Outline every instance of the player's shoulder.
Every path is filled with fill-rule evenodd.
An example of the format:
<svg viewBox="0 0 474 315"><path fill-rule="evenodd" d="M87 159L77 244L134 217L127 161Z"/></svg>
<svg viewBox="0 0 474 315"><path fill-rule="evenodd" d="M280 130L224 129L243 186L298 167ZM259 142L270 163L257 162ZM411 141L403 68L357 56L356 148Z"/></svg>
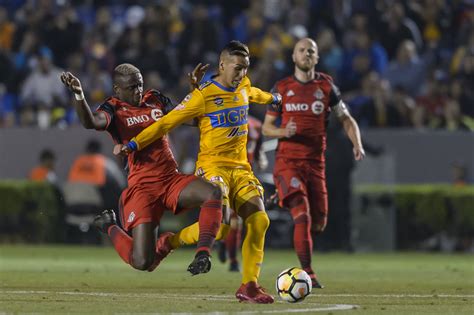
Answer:
<svg viewBox="0 0 474 315"><path fill-rule="evenodd" d="M326 81L332 84L334 83L333 80L333 78L328 74L321 72L316 72L315 77L316 80L325 81Z"/></svg>
<svg viewBox="0 0 474 315"><path fill-rule="evenodd" d="M212 82L212 80L209 80L199 85L200 86L196 89L202 92L210 86L211 86Z"/></svg>
<svg viewBox="0 0 474 315"><path fill-rule="evenodd" d="M142 98L142 102L149 106L160 106L164 107L171 106L172 104L171 100L165 95L160 91L156 89L148 89L144 94Z"/></svg>
<svg viewBox="0 0 474 315"><path fill-rule="evenodd" d="M97 109L100 110L110 111L115 112L116 108L120 106L121 102L117 98L113 97L108 97L99 105Z"/></svg>
<svg viewBox="0 0 474 315"><path fill-rule="evenodd" d="M284 78L279 80L275 83L275 87L279 89L282 88L284 88L290 84L294 83L295 81L294 76L288 76Z"/></svg>

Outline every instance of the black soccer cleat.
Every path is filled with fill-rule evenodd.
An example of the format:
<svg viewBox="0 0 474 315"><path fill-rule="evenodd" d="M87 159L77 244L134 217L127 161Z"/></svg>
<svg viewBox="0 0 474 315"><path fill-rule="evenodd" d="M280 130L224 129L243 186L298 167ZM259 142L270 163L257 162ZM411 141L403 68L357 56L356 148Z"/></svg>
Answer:
<svg viewBox="0 0 474 315"><path fill-rule="evenodd" d="M107 234L109 227L117 224L115 214L113 210L104 210L101 214L96 216L93 221L94 225L97 229L103 233Z"/></svg>
<svg viewBox="0 0 474 315"><path fill-rule="evenodd" d="M240 272L240 266L238 261L232 261L229 266L229 271L232 272Z"/></svg>
<svg viewBox="0 0 474 315"><path fill-rule="evenodd" d="M202 251L197 253L194 259L188 267L187 271L189 271L193 276L196 275L209 272L211 268L211 259L208 253L204 251Z"/></svg>
<svg viewBox="0 0 474 315"><path fill-rule="evenodd" d="M310 276L312 283L312 288L314 288L323 289L324 287L325 286L321 284L314 274L310 274Z"/></svg>
<svg viewBox="0 0 474 315"><path fill-rule="evenodd" d="M217 245L218 257L219 261L223 263L225 263L227 259L227 250L226 245L224 240L220 241L219 241Z"/></svg>

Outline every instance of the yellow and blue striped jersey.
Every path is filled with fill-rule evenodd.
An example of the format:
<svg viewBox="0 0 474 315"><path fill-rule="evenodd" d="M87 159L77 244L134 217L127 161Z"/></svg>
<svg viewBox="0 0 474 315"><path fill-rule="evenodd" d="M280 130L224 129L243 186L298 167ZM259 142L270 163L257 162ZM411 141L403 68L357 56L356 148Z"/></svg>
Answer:
<svg viewBox="0 0 474 315"><path fill-rule="evenodd" d="M250 169L246 150L248 127L247 123L249 104L269 104L278 102L277 98L272 94L251 86L250 81L246 76L237 88L227 88L213 80L208 81L185 97L183 101L171 111L139 134L132 140L136 143L139 150L150 144L164 135L173 128L193 118L197 118L200 131L200 150L196 167L222 166L237 167Z"/></svg>

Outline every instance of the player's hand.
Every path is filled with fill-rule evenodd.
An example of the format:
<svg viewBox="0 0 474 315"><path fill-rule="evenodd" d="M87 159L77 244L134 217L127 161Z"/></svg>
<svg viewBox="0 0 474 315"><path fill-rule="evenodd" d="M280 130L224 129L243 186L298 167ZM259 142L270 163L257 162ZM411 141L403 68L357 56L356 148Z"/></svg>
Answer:
<svg viewBox="0 0 474 315"><path fill-rule="evenodd" d="M363 148L364 147L354 147L353 149L354 157L356 161L362 160L365 156L365 152Z"/></svg>
<svg viewBox="0 0 474 315"><path fill-rule="evenodd" d="M190 85L194 88L200 87L199 86L199 84L206 72L209 67L209 64L204 65L200 63L194 68L192 72L187 74L188 76Z"/></svg>
<svg viewBox="0 0 474 315"><path fill-rule="evenodd" d="M82 94L83 92L82 86L80 80L71 73L69 72L61 72L63 73L59 76L63 84L72 92L76 94Z"/></svg>
<svg viewBox="0 0 474 315"><path fill-rule="evenodd" d="M292 116L286 125L285 128L285 137L288 138L289 138L295 135L297 130L297 127L296 122L293 121L293 117Z"/></svg>
<svg viewBox="0 0 474 315"><path fill-rule="evenodd" d="M132 151L128 146L121 144L117 144L114 146L113 153L114 155L119 156L126 156L132 152Z"/></svg>

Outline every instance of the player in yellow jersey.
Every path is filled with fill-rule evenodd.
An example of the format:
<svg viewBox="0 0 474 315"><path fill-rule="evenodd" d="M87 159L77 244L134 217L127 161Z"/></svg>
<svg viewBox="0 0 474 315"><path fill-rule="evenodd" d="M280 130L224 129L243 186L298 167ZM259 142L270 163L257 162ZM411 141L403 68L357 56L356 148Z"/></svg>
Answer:
<svg viewBox="0 0 474 315"><path fill-rule="evenodd" d="M114 154L127 154L136 150L141 150L161 137L177 126L196 117L200 131L200 150L196 166L196 173L219 185L225 194L224 203L236 211L243 220L247 231L242 247L242 283L236 294L237 300L255 303L273 303L274 299L258 284L258 280L263 259L265 234L270 222L264 208L262 186L252 172L247 156L246 148L248 128L247 123L249 104L279 105L282 96L272 94L251 86L250 80L246 76L249 65L249 51L247 46L237 41L232 41L225 46L220 55L218 74L186 96L184 100L169 113L141 132L126 145L117 145L114 149ZM197 235L198 229L193 233Z"/></svg>

